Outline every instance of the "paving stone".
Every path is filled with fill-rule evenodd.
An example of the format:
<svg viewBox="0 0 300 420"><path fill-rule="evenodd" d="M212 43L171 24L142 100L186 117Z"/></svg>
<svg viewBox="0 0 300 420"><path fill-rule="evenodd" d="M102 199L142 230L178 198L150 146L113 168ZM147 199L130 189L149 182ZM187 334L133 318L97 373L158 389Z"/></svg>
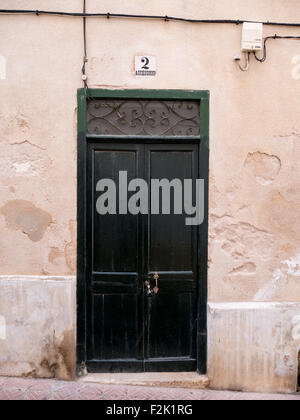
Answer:
<svg viewBox="0 0 300 420"><path fill-rule="evenodd" d="M155 399L157 399L158 394L156 389L154 388L151 389L143 387L129 387L127 393L127 399L130 400L141 400L145 401Z"/></svg>
<svg viewBox="0 0 300 420"><path fill-rule="evenodd" d="M27 389L28 389L29 392L39 392L50 393L52 392L52 388L53 386L51 381L43 380L38 380L32 382Z"/></svg>
<svg viewBox="0 0 300 420"><path fill-rule="evenodd" d="M14 400L14 401L23 400L25 399L25 394L24 390L16 389L11 388L11 389L6 390L2 390L0 394L0 399L1 401L5 401Z"/></svg>
<svg viewBox="0 0 300 420"><path fill-rule="evenodd" d="M112 385L113 386L108 386L102 387L103 389L102 400L127 400L132 399L128 397L128 389L125 388L120 386L116 386Z"/></svg>
<svg viewBox="0 0 300 420"><path fill-rule="evenodd" d="M52 393L51 392L41 391L27 391L27 393L23 395L25 395L25 400L33 401L38 400L50 400L52 395Z"/></svg>
<svg viewBox="0 0 300 420"><path fill-rule="evenodd" d="M77 391L76 386L68 386L66 385L59 388L54 389L52 392L52 400L73 400L76 395L77 397Z"/></svg>
<svg viewBox="0 0 300 420"><path fill-rule="evenodd" d="M104 399L103 396L103 392L102 388L97 386L91 385L79 384L77 388L76 395L74 399L79 400L99 400Z"/></svg>
<svg viewBox="0 0 300 420"><path fill-rule="evenodd" d="M6 380L5 385L6 389L15 388L17 388L21 390L26 390L30 388L30 386L36 385L38 380L39 384L42 380L31 379L21 378L14 378L8 377L10 378L6 378Z"/></svg>

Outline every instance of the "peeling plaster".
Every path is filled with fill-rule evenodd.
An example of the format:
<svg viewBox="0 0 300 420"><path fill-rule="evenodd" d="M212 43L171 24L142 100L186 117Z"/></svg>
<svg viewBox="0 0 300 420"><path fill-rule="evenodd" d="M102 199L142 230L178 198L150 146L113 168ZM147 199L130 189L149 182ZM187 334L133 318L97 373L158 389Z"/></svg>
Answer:
<svg viewBox="0 0 300 420"><path fill-rule="evenodd" d="M290 275L297 277L300 277L300 254L299 254L294 257L292 257L288 260L282 262L288 266L288 270L287 274Z"/></svg>
<svg viewBox="0 0 300 420"><path fill-rule="evenodd" d="M51 215L44 211L34 206L31 202L23 200L14 200L10 201L0 208L0 213L4 215L6 219L7 227L11 229L20 230L30 238L33 242L37 242L41 240L44 235L45 231L52 221Z"/></svg>
<svg viewBox="0 0 300 420"><path fill-rule="evenodd" d="M1 133L1 137L5 140L12 144L22 143L29 140L32 134L31 124L28 117L26 117L23 113L19 112L11 117L6 119L6 126Z"/></svg>
<svg viewBox="0 0 300 420"><path fill-rule="evenodd" d="M234 218L226 214L223 216L210 215L210 240L212 241L221 242L223 251L235 260L239 261L242 265L247 264L255 264L254 261L258 258L261 260L268 260L272 255L272 250L274 243L273 235L270 233L260 229L253 225L243 222L235 222Z"/></svg>
<svg viewBox="0 0 300 420"><path fill-rule="evenodd" d="M12 144L8 147L4 142L0 143L0 151L1 159L0 176L3 180L7 180L8 178L23 177L46 177L53 161L43 152L30 143L26 141L27 142Z"/></svg>
<svg viewBox="0 0 300 420"><path fill-rule="evenodd" d="M246 263L243 265L233 269L231 273L231 274L235 274L237 275L239 274L244 275L255 274L256 270L256 265L253 263Z"/></svg>
<svg viewBox="0 0 300 420"><path fill-rule="evenodd" d="M254 301L262 301L267 299L271 299L276 292L278 292L278 289L287 285L290 276L295 277L300 279L300 254L297 255L290 258L291 259L281 261L280 267L273 272L273 276L271 280L261 289L256 293L254 297Z"/></svg>
<svg viewBox="0 0 300 420"><path fill-rule="evenodd" d="M16 172L16 173L23 174L27 172L30 172L31 164L30 162L27 162L23 163L13 163L12 166Z"/></svg>
<svg viewBox="0 0 300 420"><path fill-rule="evenodd" d="M252 175L256 178L257 182L263 185L267 185L273 182L278 175L281 169L281 160L277 156L271 155L264 153L258 152L253 153L249 153L246 160L244 164L245 169Z"/></svg>

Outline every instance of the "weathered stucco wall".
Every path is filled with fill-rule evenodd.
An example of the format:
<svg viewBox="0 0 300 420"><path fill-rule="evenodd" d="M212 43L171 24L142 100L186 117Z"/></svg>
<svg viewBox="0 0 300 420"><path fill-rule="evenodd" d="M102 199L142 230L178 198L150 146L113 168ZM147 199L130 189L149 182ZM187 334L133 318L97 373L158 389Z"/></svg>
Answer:
<svg viewBox="0 0 300 420"><path fill-rule="evenodd" d="M89 19L88 24L88 67L89 83L91 87L181 89L207 89L211 91L210 276L210 300L218 301L255 300L300 300L299 269L300 239L298 217L300 204L299 185L300 126L298 108L300 83L294 59L300 52L300 43L293 41L269 41L268 59L263 65L252 60L248 73L239 72L232 58L240 49L241 27L228 25L202 25L182 23L106 19ZM0 175L1 274L74 274L76 250L76 88L81 87L82 41L82 21L78 19L28 16L0 16L0 55L6 58L6 78L1 80L0 127L1 168ZM299 21L300 7L296 0L283 4L280 0L255 3L226 1L222 2L177 1L125 4L121 1L101 3L101 10L150 13L213 18L239 18L288 21ZM133 58L139 54L151 54L157 57L158 73L156 79L136 79L133 72ZM81 10L82 1L43 2L43 7L53 10ZM265 27L265 34L300 34L297 28ZM20 8L25 6L24 1L4 1L1 7ZM39 1L28 1L26 8L42 8ZM89 11L99 10L99 2L89 1ZM32 225L38 214L38 225Z"/></svg>
<svg viewBox="0 0 300 420"><path fill-rule="evenodd" d="M240 52L241 26L227 25L204 25L181 23L109 19L89 19L88 24L88 74L90 87L105 88L182 89L211 90L211 135L209 283L209 302L300 302L300 225L298 221L300 208L300 131L299 106L300 80L300 41L269 41L267 62L261 64L251 59L249 72L242 73L233 61L234 55ZM82 19L35 16L0 16L0 52L2 67L0 74L0 230L0 259L1 275L11 275L62 276L75 274L76 258L76 89L82 86L81 73L83 50ZM90 0L87 5L90 12L96 11L153 14L206 18L222 18L255 20L300 21L299 0L239 1L162 0L131 2ZM3 0L0 7L82 11L82 0L42 1ZM158 70L156 78L144 80L135 78L133 70L134 57L141 54L156 55ZM300 35L300 28L264 27L264 35ZM293 317L299 312L295 305Z"/></svg>

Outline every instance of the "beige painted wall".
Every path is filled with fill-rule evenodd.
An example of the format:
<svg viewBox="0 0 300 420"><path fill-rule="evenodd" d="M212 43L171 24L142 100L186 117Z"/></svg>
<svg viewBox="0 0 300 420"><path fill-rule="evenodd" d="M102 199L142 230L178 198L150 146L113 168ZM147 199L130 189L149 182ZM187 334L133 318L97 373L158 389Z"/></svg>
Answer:
<svg viewBox="0 0 300 420"><path fill-rule="evenodd" d="M285 302L300 302L300 164L300 130L299 107L300 79L300 41L269 41L267 63L261 64L252 59L249 71L242 74L232 59L240 51L241 26L213 25L110 19L88 19L88 74L90 87L101 88L178 89L211 90L211 135L209 283L209 374L212 386L218 388L294 392L297 380L297 354L299 350L299 305ZM75 279L71 277L76 273L76 90L82 86L81 73L83 50L82 19L72 18L0 15L0 294L3 298L0 307L0 375L17 375L54 376L65 379L73 377L75 341ZM288 21L300 22L299 0L234 1L162 0L131 2L104 0L88 0L88 11L154 14L206 18ZM1 8L17 8L82 11L82 0L2 0ZM133 57L144 54L157 56L158 73L154 79L136 79L133 72ZM264 27L264 35L300 35L300 28ZM16 338L19 326L24 324L26 331ZM258 302L278 302L273 305Z"/></svg>
<svg viewBox="0 0 300 420"><path fill-rule="evenodd" d="M269 41L267 62L263 65L252 60L248 73L239 72L232 57L240 51L241 26L227 25L206 25L111 19L89 19L88 24L88 71L90 87L107 88L205 89L211 91L210 245L209 297L211 301L300 301L300 226L299 222L300 198L300 125L299 112L300 70L295 67L300 54L300 41ZM0 55L6 59L6 79L0 79L0 148L1 154L0 177L0 258L1 274L48 275L67 275L75 273L76 247L76 89L81 86L82 42L82 19L70 18L1 15L0 20ZM146 13L205 18L230 18L289 21L300 21L300 8L298 0L238 1L228 0L222 1L170 0L146 2L101 1L89 0L89 11ZM2 0L1 7L81 11L83 1L33 1ZM132 68L134 55L147 54L157 56L158 76L150 80L135 79ZM265 27L264 34L300 35L300 28Z"/></svg>

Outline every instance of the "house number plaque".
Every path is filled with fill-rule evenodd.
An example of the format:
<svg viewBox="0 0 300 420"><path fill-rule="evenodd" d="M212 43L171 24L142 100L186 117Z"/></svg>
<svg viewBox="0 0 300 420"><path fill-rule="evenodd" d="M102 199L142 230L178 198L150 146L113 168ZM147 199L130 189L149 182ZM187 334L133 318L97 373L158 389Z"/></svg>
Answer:
<svg viewBox="0 0 300 420"><path fill-rule="evenodd" d="M136 56L135 59L135 73L136 77L155 77L156 75L157 70L156 63L156 57L152 56Z"/></svg>

